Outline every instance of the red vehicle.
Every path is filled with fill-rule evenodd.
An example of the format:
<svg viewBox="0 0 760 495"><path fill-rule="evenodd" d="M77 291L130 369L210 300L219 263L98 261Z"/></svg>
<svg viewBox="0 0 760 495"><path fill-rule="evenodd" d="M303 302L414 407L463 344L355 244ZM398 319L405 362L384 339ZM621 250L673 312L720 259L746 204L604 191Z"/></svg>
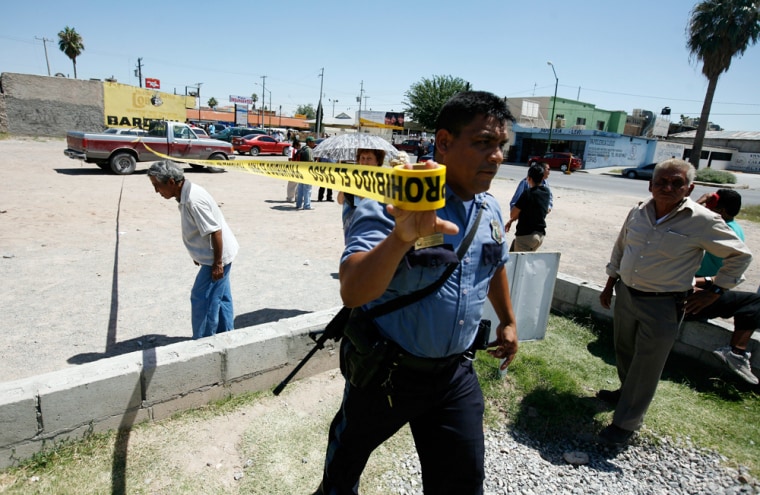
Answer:
<svg viewBox="0 0 760 495"><path fill-rule="evenodd" d="M290 156L290 143L286 141L279 142L271 136L258 134L252 134L241 137L232 137L232 143L233 149L240 154L248 153L252 156L257 156L261 154L276 154L286 156Z"/></svg>
<svg viewBox="0 0 760 495"><path fill-rule="evenodd" d="M549 152L542 156L531 156L528 160L528 164L529 166L535 163L548 163L551 170L552 169L558 169L564 172L568 170L572 171L577 170L582 168L582 160L578 157L568 152Z"/></svg>

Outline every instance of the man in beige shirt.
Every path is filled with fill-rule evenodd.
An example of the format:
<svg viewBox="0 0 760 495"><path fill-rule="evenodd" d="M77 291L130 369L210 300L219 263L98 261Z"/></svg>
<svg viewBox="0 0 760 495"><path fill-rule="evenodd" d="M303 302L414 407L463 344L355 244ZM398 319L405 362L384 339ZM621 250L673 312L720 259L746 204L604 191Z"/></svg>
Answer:
<svg viewBox="0 0 760 495"><path fill-rule="evenodd" d="M614 311L614 343L617 367L621 388L615 391L601 390L596 397L616 405L612 423L600 433L600 440L605 444L624 445L641 425L645 414L653 398L668 355L673 345L685 312L697 313L717 300L721 294L739 284L752 257L747 247L725 223L720 216L688 198L694 187L695 168L681 159L671 159L657 164L649 187L653 198L633 208L629 213L613 248L610 262L607 266L608 281L600 296L601 306L610 308L614 289L617 295ZM706 251L724 259L723 266L714 278L711 289L692 292L694 276Z"/></svg>

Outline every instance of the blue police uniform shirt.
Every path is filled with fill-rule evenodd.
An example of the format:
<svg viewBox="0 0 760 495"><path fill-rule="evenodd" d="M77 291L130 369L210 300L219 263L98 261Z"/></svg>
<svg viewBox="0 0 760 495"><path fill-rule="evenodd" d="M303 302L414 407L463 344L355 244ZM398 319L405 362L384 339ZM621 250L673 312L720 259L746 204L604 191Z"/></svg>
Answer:
<svg viewBox="0 0 760 495"><path fill-rule="evenodd" d="M475 338L492 277L497 269L508 261L508 251L504 239L504 224L500 208L495 198L487 193L478 194L472 201L463 201L449 192L445 207L437 211L438 217L455 223L459 228L458 235L444 235L444 246L448 244L449 256L440 256L442 248L433 249L433 255L426 257L425 249L415 252L413 247L398 266L391 282L383 295L363 306L365 310L389 300L421 289L435 282L442 274L448 265L441 260L447 258L456 260L456 251L474 223L478 208L485 208L475 236L459 265L438 291L406 307L378 317L375 322L383 335L401 346L408 352L420 357L439 358L460 354L469 349ZM394 219L386 212L385 205L373 200L363 199L358 202L347 236L346 244L341 263L354 253L369 251L389 235L395 224Z"/></svg>

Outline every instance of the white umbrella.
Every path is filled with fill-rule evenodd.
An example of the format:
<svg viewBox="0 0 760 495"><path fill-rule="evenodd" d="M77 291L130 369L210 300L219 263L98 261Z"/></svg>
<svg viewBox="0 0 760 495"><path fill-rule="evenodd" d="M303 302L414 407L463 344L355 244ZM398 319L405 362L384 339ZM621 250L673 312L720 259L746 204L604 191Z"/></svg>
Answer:
<svg viewBox="0 0 760 495"><path fill-rule="evenodd" d="M315 157L320 158L326 158L336 162L345 161L355 161L357 149L366 149L381 150L385 152L388 159L394 158L398 156L399 151L386 140L378 136L360 133L350 133L331 137L325 139L316 146L313 151Z"/></svg>

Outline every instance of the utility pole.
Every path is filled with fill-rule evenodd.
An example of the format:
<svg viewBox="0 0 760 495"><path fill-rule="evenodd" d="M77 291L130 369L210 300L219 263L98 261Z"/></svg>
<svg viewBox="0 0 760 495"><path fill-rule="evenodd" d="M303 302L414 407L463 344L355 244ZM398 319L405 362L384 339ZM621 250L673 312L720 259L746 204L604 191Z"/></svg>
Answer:
<svg viewBox="0 0 760 495"><path fill-rule="evenodd" d="M356 97L356 100L359 104L358 121L358 132L361 132L361 114L362 100L364 92L363 87L363 79L360 84L360 95Z"/></svg>
<svg viewBox="0 0 760 495"><path fill-rule="evenodd" d="M46 46L46 42L51 42L53 41L44 37L40 38L39 38L35 36L35 40L36 39L43 41L43 43L45 55L47 67L48 76L52 75L51 74L47 51Z"/></svg>
<svg viewBox="0 0 760 495"><path fill-rule="evenodd" d="M268 77L265 75L261 76L262 82L262 95L261 116L260 127L264 128L264 107L266 106L265 89L265 79Z"/></svg>
<svg viewBox="0 0 760 495"><path fill-rule="evenodd" d="M139 81L139 87L142 88L143 86L143 82L142 73L141 68L142 70L142 58L138 58L137 61L137 67L134 72L136 77L138 77Z"/></svg>
<svg viewBox="0 0 760 495"><path fill-rule="evenodd" d="M320 95L318 103L316 119L317 120L316 125L316 135L318 139L321 134L321 123L323 111L322 106L322 98L323 84L324 68L322 68L319 76L321 80L320 85Z"/></svg>
<svg viewBox="0 0 760 495"><path fill-rule="evenodd" d="M197 82L197 88L198 108L198 124L200 125L202 119L201 118L201 87L203 83L199 82L198 84Z"/></svg>

